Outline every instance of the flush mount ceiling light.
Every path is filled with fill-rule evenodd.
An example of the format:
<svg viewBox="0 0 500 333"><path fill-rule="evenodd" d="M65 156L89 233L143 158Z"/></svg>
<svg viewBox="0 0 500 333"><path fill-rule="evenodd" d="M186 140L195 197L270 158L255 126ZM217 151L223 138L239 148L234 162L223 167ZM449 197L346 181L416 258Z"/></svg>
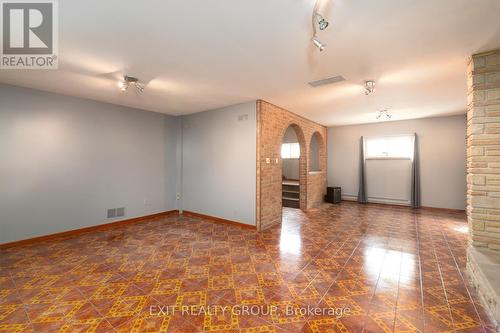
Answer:
<svg viewBox="0 0 500 333"><path fill-rule="evenodd" d="M140 83L138 78L125 75L123 80L119 81L118 85L121 91L124 92L132 85L136 88L138 92L143 93L145 86L141 83Z"/></svg>
<svg viewBox="0 0 500 333"><path fill-rule="evenodd" d="M382 111L381 109L376 117L377 120L380 119L380 118L385 116L385 118L390 119L391 119L392 115L390 114L389 113L387 109L383 109Z"/></svg>
<svg viewBox="0 0 500 333"><path fill-rule="evenodd" d="M319 0L316 0L312 15L312 27L313 31L312 40L313 45L317 47L318 48L320 52L324 50L326 46L325 44L324 44L318 39L317 34L317 29L316 25L318 25L319 30L324 30L328 27L329 23L322 15L318 13Z"/></svg>
<svg viewBox="0 0 500 333"><path fill-rule="evenodd" d="M365 95L368 95L374 92L375 90L375 81L371 80L368 80L364 82L365 91Z"/></svg>

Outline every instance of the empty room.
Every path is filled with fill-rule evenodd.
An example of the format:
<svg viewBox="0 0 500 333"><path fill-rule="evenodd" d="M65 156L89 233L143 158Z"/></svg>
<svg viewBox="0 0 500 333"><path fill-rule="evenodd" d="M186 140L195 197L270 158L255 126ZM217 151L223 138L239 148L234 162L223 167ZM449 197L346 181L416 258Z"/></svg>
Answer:
<svg viewBox="0 0 500 333"><path fill-rule="evenodd" d="M115 0L0 0L0 332L239 332L310 333L353 332L500 332L500 0L306 0L302 1L188 0L147 1Z"/></svg>

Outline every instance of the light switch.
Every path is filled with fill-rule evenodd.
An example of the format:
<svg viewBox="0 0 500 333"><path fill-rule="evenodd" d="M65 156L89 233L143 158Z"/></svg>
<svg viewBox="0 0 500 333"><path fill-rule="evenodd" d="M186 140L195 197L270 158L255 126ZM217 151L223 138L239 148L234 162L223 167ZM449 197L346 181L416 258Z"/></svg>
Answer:
<svg viewBox="0 0 500 333"><path fill-rule="evenodd" d="M270 158L266 158L266 164L270 164Z"/></svg>

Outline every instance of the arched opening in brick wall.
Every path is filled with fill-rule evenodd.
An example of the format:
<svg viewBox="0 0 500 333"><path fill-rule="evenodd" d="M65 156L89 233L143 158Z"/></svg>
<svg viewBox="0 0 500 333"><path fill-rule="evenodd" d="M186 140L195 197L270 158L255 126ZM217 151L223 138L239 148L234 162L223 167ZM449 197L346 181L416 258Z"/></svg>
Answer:
<svg viewBox="0 0 500 333"><path fill-rule="evenodd" d="M311 138L309 146L309 172L317 172L323 170L323 166L321 164L321 158L322 152L324 148L323 140L319 132L314 132Z"/></svg>
<svg viewBox="0 0 500 333"><path fill-rule="evenodd" d="M308 156L306 148L306 143L303 131L297 124L290 124L285 130L282 136L282 140L280 150L280 157L282 174L281 195L281 199L282 207L286 207L306 209L307 177L307 162Z"/></svg>
<svg viewBox="0 0 500 333"><path fill-rule="evenodd" d="M324 200L324 196L326 188L326 144L323 136L320 132L316 131L312 133L309 142L309 147L307 181L307 209L313 208L319 206Z"/></svg>

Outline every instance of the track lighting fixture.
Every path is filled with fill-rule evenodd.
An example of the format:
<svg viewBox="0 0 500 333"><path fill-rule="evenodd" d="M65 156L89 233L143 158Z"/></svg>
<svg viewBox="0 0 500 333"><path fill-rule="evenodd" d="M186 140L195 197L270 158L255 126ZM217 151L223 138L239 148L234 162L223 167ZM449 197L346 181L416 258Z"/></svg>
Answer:
<svg viewBox="0 0 500 333"><path fill-rule="evenodd" d="M316 0L312 15L312 20L311 18L312 24L313 34L311 39L313 44L318 48L320 52L324 50L326 46L326 45L320 42L317 36L317 29L316 25L318 25L319 30L324 30L328 27L329 23L322 15L318 13L319 4L320 0Z"/></svg>
<svg viewBox="0 0 500 333"><path fill-rule="evenodd" d="M325 45L318 40L317 37L313 37L312 40L313 44L318 48L320 52L324 50L326 45Z"/></svg>
<svg viewBox="0 0 500 333"><path fill-rule="evenodd" d="M328 27L329 23L322 15L316 12L315 13L315 17L317 21L318 26L320 30L324 30Z"/></svg>
<svg viewBox="0 0 500 333"><path fill-rule="evenodd" d="M375 90L375 81L371 80L368 80L364 82L365 91L365 95L368 95L374 92Z"/></svg>
<svg viewBox="0 0 500 333"><path fill-rule="evenodd" d="M145 86L141 83L140 83L138 78L125 75L123 80L118 82L118 85L121 91L124 92L132 85L136 88L138 92L143 93Z"/></svg>
<svg viewBox="0 0 500 333"><path fill-rule="evenodd" d="M118 82L118 86L122 92L126 91L127 90L129 86L128 82L127 82L124 80Z"/></svg>
<svg viewBox="0 0 500 333"><path fill-rule="evenodd" d="M381 109L376 117L377 120L384 116L389 119L391 119L392 115L389 114L387 109L383 109L382 111Z"/></svg>

